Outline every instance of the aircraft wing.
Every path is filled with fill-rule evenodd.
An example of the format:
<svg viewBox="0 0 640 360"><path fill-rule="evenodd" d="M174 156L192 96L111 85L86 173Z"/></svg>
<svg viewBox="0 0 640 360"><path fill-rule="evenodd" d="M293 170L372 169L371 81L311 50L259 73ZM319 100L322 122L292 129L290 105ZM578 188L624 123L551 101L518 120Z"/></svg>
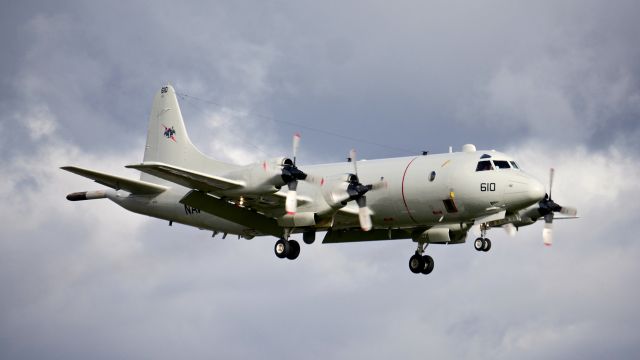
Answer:
<svg viewBox="0 0 640 360"><path fill-rule="evenodd" d="M134 194L153 194L165 191L168 187L138 180L129 179L96 171L72 166L65 166L60 168L75 174L89 178L102 185L118 190L124 190Z"/></svg>
<svg viewBox="0 0 640 360"><path fill-rule="evenodd" d="M239 206L226 200L221 199L201 191L192 190L179 201L182 203L197 208L214 215L222 218L248 227L256 230L264 234L272 235L278 237L282 236L282 230L275 219L264 215L248 208Z"/></svg>
<svg viewBox="0 0 640 360"><path fill-rule="evenodd" d="M214 194L220 197L220 191L239 189L245 186L244 182L229 179L222 177L203 173L163 163L148 162L140 164L127 165L126 168L132 168L192 189ZM261 194L236 195L229 197L224 196L228 200L237 204L241 204L246 208L254 209L274 217L283 215L285 210L286 191L280 191L275 193ZM297 196L298 206L311 202L311 199L301 196Z"/></svg>
<svg viewBox="0 0 640 360"><path fill-rule="evenodd" d="M223 190L228 190L240 188L245 185L241 182L221 177L166 164L157 162L149 162L140 164L128 165L125 167L135 169L189 188L209 192L213 192Z"/></svg>

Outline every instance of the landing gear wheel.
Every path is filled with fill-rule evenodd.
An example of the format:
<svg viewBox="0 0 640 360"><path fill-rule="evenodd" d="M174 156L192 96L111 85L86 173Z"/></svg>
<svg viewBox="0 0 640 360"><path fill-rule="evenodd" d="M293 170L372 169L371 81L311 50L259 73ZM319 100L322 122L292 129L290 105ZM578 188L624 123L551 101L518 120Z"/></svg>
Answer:
<svg viewBox="0 0 640 360"><path fill-rule="evenodd" d="M432 257L428 255L426 255L422 257L425 264L423 270L420 272L423 274L428 274L432 272L434 267L434 261Z"/></svg>
<svg viewBox="0 0 640 360"><path fill-rule="evenodd" d="M284 239L280 238L275 244L274 249L275 255L279 258L285 258L290 251L290 245L288 241Z"/></svg>
<svg viewBox="0 0 640 360"><path fill-rule="evenodd" d="M286 256L289 260L293 260L297 258L299 256L300 252L300 246L298 242L294 240L290 240L289 242L288 240L289 246L289 250Z"/></svg>
<svg viewBox="0 0 640 360"><path fill-rule="evenodd" d="M478 251L483 251L484 246L485 243L483 238L477 238L474 242L474 248Z"/></svg>
<svg viewBox="0 0 640 360"><path fill-rule="evenodd" d="M409 264L410 271L417 274L422 272L425 268L425 261L422 256L418 255L419 254L414 254L414 255L410 257Z"/></svg>
<svg viewBox="0 0 640 360"><path fill-rule="evenodd" d="M487 252L491 249L491 241L488 239L484 239L484 243L482 249L482 251Z"/></svg>

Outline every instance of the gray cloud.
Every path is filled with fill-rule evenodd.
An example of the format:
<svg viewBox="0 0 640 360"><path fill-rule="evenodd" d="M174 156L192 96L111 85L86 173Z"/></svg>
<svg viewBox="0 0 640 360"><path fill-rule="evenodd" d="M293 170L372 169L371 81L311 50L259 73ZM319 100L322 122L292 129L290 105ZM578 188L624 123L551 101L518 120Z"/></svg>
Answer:
<svg viewBox="0 0 640 360"><path fill-rule="evenodd" d="M430 1L304 3L256 2L212 3L134 2L126 5L67 1L54 6L40 2L13 4L2 11L0 26L4 52L0 69L4 164L0 185L2 229L0 248L0 357L5 358L356 358L636 358L638 354L637 259L640 252L634 233L639 201L637 179L640 171L635 140L640 112L637 5L633 2L539 2L528 4L500 1L487 4ZM299 262L279 262L272 254L273 238L211 240L209 233L128 213L109 202L68 203L63 195L100 186L56 169L59 165L76 164L136 178L137 174L121 167L141 159L151 97L160 84L172 80L178 91L219 104L184 98L181 102L191 137L198 146L215 157L242 162L289 152L291 133L303 130L302 159L309 163L342 159L352 146L365 158L404 155L409 151L377 147L372 142L412 151L439 150L469 142L514 153L527 170L544 180L550 165L558 170L553 198L578 207L583 219L556 223L554 247L542 247L540 224L521 229L513 240L499 230L490 233L495 245L490 254L477 254L469 245L430 247L437 268L429 278L410 275L406 263L415 246L409 241L304 247ZM307 129L302 125L369 141L359 142Z"/></svg>

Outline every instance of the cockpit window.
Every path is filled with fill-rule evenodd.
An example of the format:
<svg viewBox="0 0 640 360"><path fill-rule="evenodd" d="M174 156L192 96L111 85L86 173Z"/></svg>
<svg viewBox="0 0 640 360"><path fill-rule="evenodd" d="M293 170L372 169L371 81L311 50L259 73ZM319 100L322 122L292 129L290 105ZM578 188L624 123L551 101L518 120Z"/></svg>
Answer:
<svg viewBox="0 0 640 360"><path fill-rule="evenodd" d="M482 171L493 170L493 167L490 160L489 162L488 160L486 161L479 161L477 165L476 171Z"/></svg>
<svg viewBox="0 0 640 360"><path fill-rule="evenodd" d="M515 161L510 161L510 165L511 164L513 168L518 169L519 169L519 167Z"/></svg>
<svg viewBox="0 0 640 360"><path fill-rule="evenodd" d="M509 163L508 161L500 160L495 160L493 161L496 168L501 169L509 169L510 167Z"/></svg>

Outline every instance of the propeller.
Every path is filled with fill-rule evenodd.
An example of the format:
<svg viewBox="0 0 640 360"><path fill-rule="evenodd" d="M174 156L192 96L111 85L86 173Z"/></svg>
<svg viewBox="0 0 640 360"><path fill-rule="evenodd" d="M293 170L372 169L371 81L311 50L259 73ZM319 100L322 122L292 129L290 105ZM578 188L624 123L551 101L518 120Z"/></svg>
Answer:
<svg viewBox="0 0 640 360"><path fill-rule="evenodd" d="M372 226L372 222L369 208L367 206L365 194L369 191L380 186L379 184L373 185L371 184L367 185L363 185L359 180L357 168L356 152L353 148L350 152L350 160L353 165L354 174L349 176L349 184L347 188L347 193L349 197L347 201L355 200L359 209L358 216L359 214L359 221L361 228L365 231L371 230Z"/></svg>
<svg viewBox="0 0 640 360"><path fill-rule="evenodd" d="M543 218L545 222L542 235L544 244L547 246L551 246L553 241L553 227L554 213L560 213L564 215L573 216L577 215L577 210L572 207L562 206L553 201L551 196L555 170L551 167L550 171L549 182L549 194L546 194L544 199L539 202L539 207L538 211Z"/></svg>
<svg viewBox="0 0 640 360"><path fill-rule="evenodd" d="M298 180L304 180L307 178L307 174L297 168L296 164L297 154L301 137L299 133L293 135L293 142L292 146L293 152L293 161L286 159L283 165L281 179L287 184L288 190L285 203L285 209L288 214L295 214L297 207L297 190Z"/></svg>
<svg viewBox="0 0 640 360"><path fill-rule="evenodd" d="M502 227L509 236L514 237L517 233L518 229L512 223L508 223L502 226Z"/></svg>

